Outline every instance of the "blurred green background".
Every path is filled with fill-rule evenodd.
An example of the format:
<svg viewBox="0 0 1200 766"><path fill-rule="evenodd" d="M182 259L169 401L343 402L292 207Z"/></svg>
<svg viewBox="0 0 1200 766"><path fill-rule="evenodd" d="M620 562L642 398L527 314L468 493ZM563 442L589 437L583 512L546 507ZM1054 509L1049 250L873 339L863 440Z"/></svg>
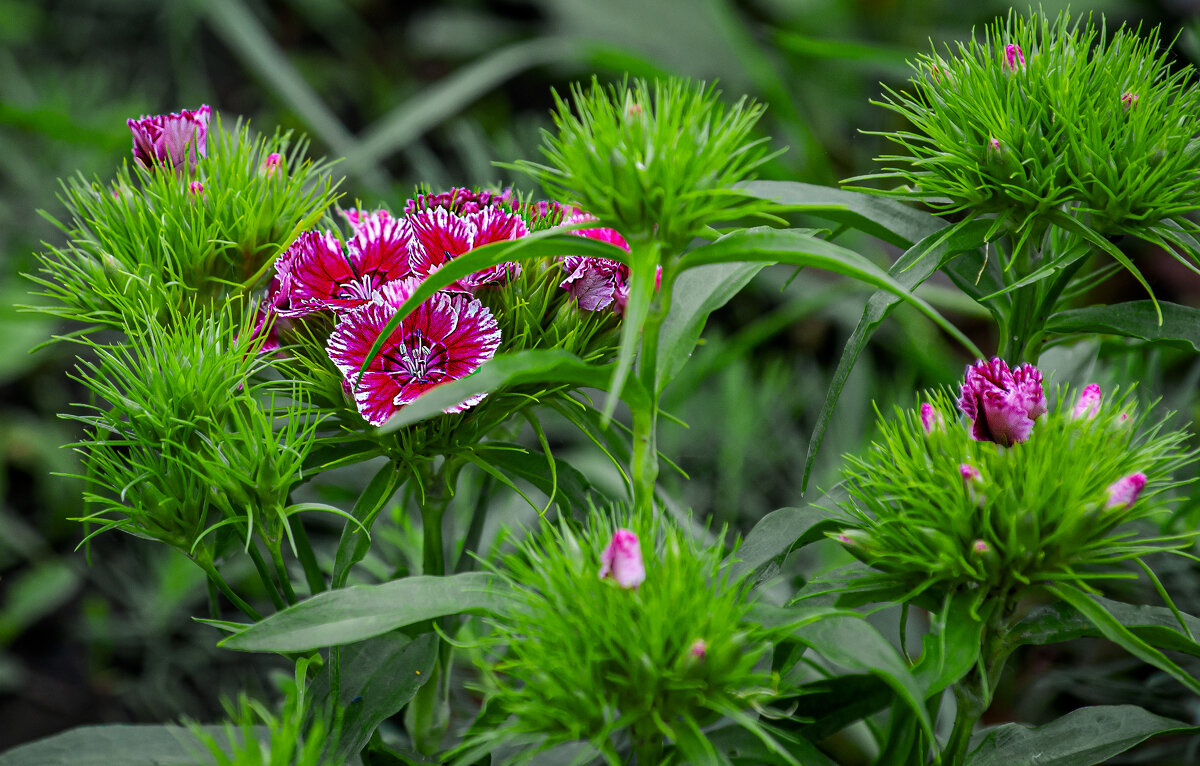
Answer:
<svg viewBox="0 0 1200 766"><path fill-rule="evenodd" d="M30 354L31 348L66 328L16 307L31 302L21 272L30 270L40 241L57 241L55 228L36 211L59 215L57 178L76 173L105 177L130 155L126 118L210 104L227 118L246 116L262 131L281 125L310 135L314 153L339 158L346 204L398 206L419 182L434 187L521 182L490 163L537 156L538 130L547 126L552 91L581 78L670 73L717 81L728 96L751 95L770 104L762 129L787 149L762 175L829 185L869 170L883 147L869 131L892 125L890 114L869 104L883 82L899 86L907 75L905 60L929 46L963 38L1010 7L994 0L437 0L418 4L373 0L125 0L0 0L0 671L0 750L82 723L219 717L219 695L265 685L262 661L215 650L215 632L188 619L205 612L205 587L197 569L175 554L123 536L107 534L77 553L81 483L54 475L78 470L68 443L78 436L72 423L55 418L79 395L66 376L73 350L62 343ZM691 427L664 426L660 448L692 477L667 474L663 483L680 508L743 532L771 509L800 503L799 482L809 435L843 342L859 316L867 292L818 274L769 269L711 322L705 345L669 391L665 407ZM839 457L870 435L872 405L913 404L915 388L952 383L967 360L921 317L901 309L884 326L852 376L822 449L813 486L829 486ZM1103 342L1057 354L1063 379L1098 355L1115 379L1135 379L1193 420L1200 369L1188 351ZM1098 1L1072 10L1104 12L1109 22L1163 24L1181 64L1199 61L1194 0ZM994 714L1036 719L1081 702L1070 673L1000 701ZM1200 306L1200 281L1150 250L1137 251L1161 298ZM929 285L926 296L993 350L987 324L944 283ZM1124 702L1136 691L1153 700L1144 678L1122 678L1098 692ZM1096 301L1142 298L1133 285L1113 282ZM896 253L866 238L849 241L883 264ZM1199 712L1168 698L1150 709L1189 719ZM1108 656L1090 643L1076 653L1098 663ZM1026 659L1027 672L1050 660L1036 654ZM1193 582L1194 570L1182 567L1177 582ZM571 454L565 429L556 443Z"/></svg>

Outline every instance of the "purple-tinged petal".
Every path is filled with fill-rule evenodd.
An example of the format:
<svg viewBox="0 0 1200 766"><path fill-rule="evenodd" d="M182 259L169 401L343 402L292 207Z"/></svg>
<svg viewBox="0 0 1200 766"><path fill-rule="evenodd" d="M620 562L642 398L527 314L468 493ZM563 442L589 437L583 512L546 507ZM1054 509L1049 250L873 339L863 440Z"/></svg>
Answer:
<svg viewBox="0 0 1200 766"><path fill-rule="evenodd" d="M1089 384L1082 391L1071 413L1071 418L1077 420L1083 418L1093 419L1099 412L1102 396L1101 388L1096 384Z"/></svg>
<svg viewBox="0 0 1200 766"><path fill-rule="evenodd" d="M1143 473L1139 472L1122 477L1108 487L1106 491L1108 498L1106 504L1106 509L1123 509L1132 505L1137 499L1147 482L1147 476Z"/></svg>
<svg viewBox="0 0 1200 766"><path fill-rule="evenodd" d="M192 181L188 187L193 196L198 197L202 196L204 192L204 185L199 181Z"/></svg>
<svg viewBox="0 0 1200 766"><path fill-rule="evenodd" d="M1018 44L1006 44L1004 51L1005 58L1004 65L1004 69L1010 72L1014 72L1025 69L1025 58L1022 50Z"/></svg>
<svg viewBox="0 0 1200 766"><path fill-rule="evenodd" d="M989 361L980 360L967 368L959 405L960 409L972 420L971 437L979 441L991 441L1007 446L1027 441L1035 420L1047 411L1041 372L1027 363L1011 371L1004 361L996 357Z"/></svg>
<svg viewBox="0 0 1200 766"><path fill-rule="evenodd" d="M624 528L616 530L611 541L602 553L599 577L613 579L621 588L634 589L644 582L646 575L639 542L635 533Z"/></svg>
<svg viewBox="0 0 1200 766"><path fill-rule="evenodd" d="M510 208L514 198L510 189L499 193L473 190L457 187L449 191L436 194L418 194L407 202L403 211L406 216L416 212L436 208L443 208L450 212L461 215L475 213L490 207Z"/></svg>
<svg viewBox="0 0 1200 766"><path fill-rule="evenodd" d="M1138 95L1131 92L1126 92L1121 97L1121 101L1124 109L1128 111L1134 108L1138 100Z"/></svg>

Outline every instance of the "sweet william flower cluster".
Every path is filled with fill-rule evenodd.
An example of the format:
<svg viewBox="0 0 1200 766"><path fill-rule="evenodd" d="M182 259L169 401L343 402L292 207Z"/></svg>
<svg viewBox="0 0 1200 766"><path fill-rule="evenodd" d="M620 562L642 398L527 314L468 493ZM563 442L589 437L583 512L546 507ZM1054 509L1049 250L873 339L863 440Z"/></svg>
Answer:
<svg viewBox="0 0 1200 766"><path fill-rule="evenodd" d="M465 276L426 300L393 330L364 370L363 366L377 338L420 284L441 267L477 247L526 237L533 228L581 223L594 220L581 211L546 202L524 205L507 193L455 189L445 193L418 195L406 203L403 215L395 216L385 209L366 211L352 209L343 213L353 232L344 241L331 231L306 231L275 261L275 275L259 321L260 330L276 321L297 321L313 315L333 315L337 323L326 344L329 356L343 376L343 387L365 420L378 426L430 388L468 376L496 354L502 339L497 318L482 299L485 292L506 286L521 274L521 266L514 262L496 265ZM563 277L559 286L570 293L583 311L622 310L628 291L628 269L623 264L594 257L566 256L559 259ZM577 234L628 248L621 236L609 229L578 229ZM446 412L461 412L483 400L481 395L447 408ZM264 348L278 347L276 336L265 339Z"/></svg>

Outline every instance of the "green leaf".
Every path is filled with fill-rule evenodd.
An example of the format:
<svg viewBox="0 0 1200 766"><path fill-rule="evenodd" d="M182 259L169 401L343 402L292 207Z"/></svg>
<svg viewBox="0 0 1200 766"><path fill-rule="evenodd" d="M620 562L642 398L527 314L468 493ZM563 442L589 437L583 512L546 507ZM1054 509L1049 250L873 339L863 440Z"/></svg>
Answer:
<svg viewBox="0 0 1200 766"><path fill-rule="evenodd" d="M877 676L866 674L844 674L805 683L798 697L786 701L795 707L789 707L792 718L811 722L799 724L798 730L812 740L819 741L840 731L846 727L883 709L891 704L896 697L894 690Z"/></svg>
<svg viewBox="0 0 1200 766"><path fill-rule="evenodd" d="M1075 218L1060 211L1051 211L1047 218L1066 231L1082 237L1107 253L1114 259L1139 282L1149 295L1155 309L1156 321L1161 322L1163 319L1158 302L1152 289L1140 271L1119 248L1107 239Z"/></svg>
<svg viewBox="0 0 1200 766"><path fill-rule="evenodd" d="M809 266L842 274L893 293L919 310L973 354L983 356L974 343L923 299L915 295L905 286L862 255L817 237L807 230L776 229L769 227L755 227L730 233L713 242L694 249L683 256L679 265L680 271L713 263L748 262L786 263L799 266Z"/></svg>
<svg viewBox="0 0 1200 766"><path fill-rule="evenodd" d="M1072 606L1092 623L1103 636L1113 641L1143 661L1166 672L1194 692L1200 693L1200 681L1198 681L1159 651L1133 633L1114 617L1104 606L1076 586L1063 582L1046 586L1047 590Z"/></svg>
<svg viewBox="0 0 1200 766"><path fill-rule="evenodd" d="M1154 647L1200 656L1200 645L1184 634L1174 613L1167 607L1134 605L1089 594L1090 599L1141 640ZM1103 635L1098 628L1071 605L1059 602L1035 610L1019 622L1006 637L1013 645L1042 645L1066 641L1081 637ZM1200 619L1183 613L1182 617L1194 635L1200 636Z"/></svg>
<svg viewBox="0 0 1200 766"><path fill-rule="evenodd" d="M845 519L835 512L810 504L802 507L777 509L766 515L753 527L737 550L729 559L731 576L735 578L751 576L756 583L762 582L772 576L778 568L778 564L790 551L826 537L824 532L835 530L845 525ZM837 484L817 502L832 508L847 500L848 495L842 484Z"/></svg>
<svg viewBox="0 0 1200 766"><path fill-rule="evenodd" d="M306 652L331 646L349 644L382 635L392 630L432 618L461 613L496 613L506 608L507 600L503 592L503 582L490 573L473 572L444 577L417 576L375 585L359 585L322 593L274 614L239 633L224 639L219 645L233 650L263 652Z"/></svg>
<svg viewBox="0 0 1200 766"><path fill-rule="evenodd" d="M966 761L967 766L1011 766L1015 764L1037 764L1041 766L1091 766L1102 763L1155 735L1169 733L1198 731L1200 727L1156 715L1134 705L1084 707L1043 726L1037 728L1015 723L1005 724L977 734L972 740L972 749Z"/></svg>
<svg viewBox="0 0 1200 766"><path fill-rule="evenodd" d="M842 391L857 359L883 321L899 303L899 298L891 292L880 290L870 297L859 321L847 342L833 375L809 443L801 486L802 491L806 490L818 452ZM915 244L893 264L888 273L907 289L914 289L955 257L978 247L989 223L983 219L963 222L950 229L936 231Z"/></svg>
<svg viewBox="0 0 1200 766"><path fill-rule="evenodd" d="M587 509L589 495L597 490L584 475L567 462L548 457L543 453L528 449L519 445L500 442L487 442L479 453L489 463L511 477L523 479L547 495L553 494L564 496L572 508ZM553 459L555 465L556 481L552 481L547 467L549 459Z"/></svg>
<svg viewBox="0 0 1200 766"><path fill-rule="evenodd" d="M351 567L365 557L370 545L369 533L377 516L395 492L404 476L391 461L381 466L357 499L350 515L368 531L363 532L359 526L347 520L341 534L335 556L332 580L334 589L345 585Z"/></svg>
<svg viewBox="0 0 1200 766"><path fill-rule="evenodd" d="M430 274L401 306L381 331L360 368L360 374L371 364L388 338L408 315L436 292L477 271L504 263L533 258L551 258L567 254L598 257L628 263L627 253L621 248L586 237L580 237L562 229L553 229L533 233L518 239L491 243L471 250L449 261Z"/></svg>
<svg viewBox="0 0 1200 766"><path fill-rule="evenodd" d="M175 725L101 725L80 727L12 749L0 755L0 766L113 766L195 766L199 762L205 762L211 757L206 746L195 738L187 728ZM227 743L225 726L201 726L220 743ZM255 732L264 736L268 733L265 728L255 726Z"/></svg>
<svg viewBox="0 0 1200 766"><path fill-rule="evenodd" d="M825 607L765 609L761 604L751 608L750 617L764 624L778 623L780 613L795 612L798 620L791 629L792 637L834 663L852 671L875 675L888 684L916 715L923 730L932 739L932 724L924 703L925 691L894 646L859 614Z"/></svg>
<svg viewBox="0 0 1200 766"><path fill-rule="evenodd" d="M402 408L379 428L384 433L442 414L443 410L478 394L495 392L502 388L526 384L564 385L605 388L609 385L614 364L590 365L567 351L533 349L510 354L498 355L484 364L474 373L465 378L430 389L416 400ZM642 406L648 401L643 388L638 381L629 380L622 397L632 406Z"/></svg>
<svg viewBox="0 0 1200 766"><path fill-rule="evenodd" d="M725 756L727 763L763 766L789 763L788 761L772 750L753 732L735 724L704 733L708 740L718 753L718 757ZM806 766L836 766L835 762L823 753L810 741L803 737L785 737L773 730L767 730L780 741L789 753Z"/></svg>
<svg viewBox="0 0 1200 766"><path fill-rule="evenodd" d="M1048 331L1062 334L1071 333L1104 333L1137 338L1150 341L1178 341L1188 343L1195 351L1200 352L1200 309L1162 301L1158 305L1161 311L1162 323L1158 322L1158 314L1152 301L1142 300L1109 305L1100 305L1062 311L1051 316L1046 325Z"/></svg>
<svg viewBox="0 0 1200 766"><path fill-rule="evenodd" d="M739 186L740 190L753 196L773 201L789 209L848 225L898 247L907 247L930 236L947 225L944 220L898 201L864 193L798 182L782 181L755 181Z"/></svg>
<svg viewBox="0 0 1200 766"><path fill-rule="evenodd" d="M428 633L415 638L394 632L345 647L341 656L341 693L340 708L345 711L337 753L339 758L347 758L359 752L366 744L380 723L400 711L431 677L438 654L438 640L436 634ZM328 696L328 675L323 673L313 685L313 698L320 700Z"/></svg>
<svg viewBox="0 0 1200 766"><path fill-rule="evenodd" d="M922 637L923 651L920 659L912 670L924 689L927 700L964 677L978 663L982 642L984 621L972 617L971 608L975 599L971 593L958 590L950 599L945 608L932 615L932 630Z"/></svg>
<svg viewBox="0 0 1200 766"><path fill-rule="evenodd" d="M670 310L660 329L658 368L658 379L662 387L673 380L691 355L702 332L708 316L738 293L767 264L763 263L726 263L700 267L683 273L676 279Z"/></svg>

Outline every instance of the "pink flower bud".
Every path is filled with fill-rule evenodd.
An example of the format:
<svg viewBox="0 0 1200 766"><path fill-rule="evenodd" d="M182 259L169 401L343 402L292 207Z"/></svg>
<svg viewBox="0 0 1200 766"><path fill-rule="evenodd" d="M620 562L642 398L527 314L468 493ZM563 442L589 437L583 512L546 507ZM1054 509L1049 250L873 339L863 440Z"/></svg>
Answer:
<svg viewBox="0 0 1200 766"><path fill-rule="evenodd" d="M1024 442L1029 438L1035 420L1046 412L1046 400L1043 389L1041 372L1028 363L1011 370L1002 359L995 357L990 361L980 360L967 368L958 407L972 420L971 437L978 441L990 441L1006 446Z"/></svg>
<svg viewBox="0 0 1200 766"><path fill-rule="evenodd" d="M943 430L944 424L942 414L929 403L922 403L920 410L920 418L924 429L926 433L930 433Z"/></svg>
<svg viewBox="0 0 1200 766"><path fill-rule="evenodd" d="M960 464L960 473L966 486L982 481L981 473L975 468L966 463Z"/></svg>
<svg viewBox="0 0 1200 766"><path fill-rule="evenodd" d="M198 197L204 194L204 187L202 183L198 181L194 181L189 184L189 190L193 195Z"/></svg>
<svg viewBox="0 0 1200 766"><path fill-rule="evenodd" d="M972 551L977 554L981 555L990 552L992 549L990 545L985 541L981 539L976 539L972 545Z"/></svg>
<svg viewBox="0 0 1200 766"><path fill-rule="evenodd" d="M611 578L621 587L627 589L636 589L645 579L646 575L639 542L635 533L626 529L617 529L611 541L601 555L602 564L599 574L599 578Z"/></svg>
<svg viewBox="0 0 1200 766"><path fill-rule="evenodd" d="M705 658L707 651L707 645L703 638L697 638L691 645L689 649L690 656L698 660L701 660Z"/></svg>
<svg viewBox="0 0 1200 766"><path fill-rule="evenodd" d="M1014 72L1025 69L1025 59L1022 51L1019 45L1015 44L1007 44L1004 49L1005 60L1004 67L1006 71Z"/></svg>
<svg viewBox="0 0 1200 766"><path fill-rule="evenodd" d="M1126 92L1121 97L1121 101L1124 108L1127 111L1131 110L1136 104L1138 100L1138 95L1134 94L1131 92Z"/></svg>
<svg viewBox="0 0 1200 766"><path fill-rule="evenodd" d="M1100 407L1102 395L1100 387L1096 384L1089 384L1082 391L1075 405L1071 414L1071 419L1093 418L1098 414Z"/></svg>
<svg viewBox="0 0 1200 766"><path fill-rule="evenodd" d="M1123 509L1132 505L1137 499L1140 493L1147 483L1147 476L1139 471L1119 479L1107 488L1108 499L1106 503L1106 509Z"/></svg>
<svg viewBox="0 0 1200 766"><path fill-rule="evenodd" d="M198 157L206 157L206 141L211 110L207 104L194 111L182 110L178 113L150 116L126 120L133 135L133 153L136 161L148 169L158 166L179 167L185 162L195 165Z"/></svg>
<svg viewBox="0 0 1200 766"><path fill-rule="evenodd" d="M282 165L282 159L280 153L272 152L265 159L261 166L260 170L267 178L271 178L274 174Z"/></svg>
<svg viewBox="0 0 1200 766"><path fill-rule="evenodd" d="M1118 425L1124 426L1127 425L1131 418L1130 414L1123 412L1118 416L1117 421Z"/></svg>
<svg viewBox="0 0 1200 766"><path fill-rule="evenodd" d="M998 153L1001 148L1001 144L999 140L994 137L990 137L988 144L989 153L990 152Z"/></svg>

